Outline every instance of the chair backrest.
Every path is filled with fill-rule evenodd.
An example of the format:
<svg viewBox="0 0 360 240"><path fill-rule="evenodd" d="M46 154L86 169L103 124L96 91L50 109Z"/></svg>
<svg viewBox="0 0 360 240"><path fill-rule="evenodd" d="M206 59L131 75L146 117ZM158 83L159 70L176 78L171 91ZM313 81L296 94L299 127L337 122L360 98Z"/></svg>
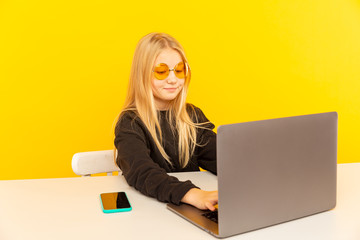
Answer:
<svg viewBox="0 0 360 240"><path fill-rule="evenodd" d="M114 154L113 150L103 150L105 151L100 151L82 152L74 154L72 160L72 168L75 174L83 176L91 176L91 174L104 173L106 172L108 176L111 176L113 172L121 172L120 168L117 165L114 160Z"/></svg>

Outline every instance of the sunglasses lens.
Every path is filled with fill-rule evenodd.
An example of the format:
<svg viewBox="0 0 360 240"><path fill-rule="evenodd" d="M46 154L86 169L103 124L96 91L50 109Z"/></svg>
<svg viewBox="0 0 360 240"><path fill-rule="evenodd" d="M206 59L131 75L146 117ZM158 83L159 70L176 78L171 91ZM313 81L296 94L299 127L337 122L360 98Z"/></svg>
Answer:
<svg viewBox="0 0 360 240"><path fill-rule="evenodd" d="M160 63L160 64L156 66L154 70L154 74L157 79L162 80L166 78L169 74L169 68L166 64L162 63Z"/></svg>
<svg viewBox="0 0 360 240"><path fill-rule="evenodd" d="M183 62L180 62L175 66L175 70L174 70L176 77L180 78L180 79L184 78L186 74L185 65Z"/></svg>

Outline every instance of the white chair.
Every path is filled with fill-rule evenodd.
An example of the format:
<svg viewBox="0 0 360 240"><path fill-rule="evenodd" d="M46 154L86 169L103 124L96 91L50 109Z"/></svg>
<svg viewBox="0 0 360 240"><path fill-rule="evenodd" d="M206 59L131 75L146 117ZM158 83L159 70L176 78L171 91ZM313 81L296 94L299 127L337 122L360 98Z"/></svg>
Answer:
<svg viewBox="0 0 360 240"><path fill-rule="evenodd" d="M91 174L104 173L106 172L108 176L111 176L113 172L121 172L120 168L117 165L114 160L114 150L103 150L105 151L100 151L82 152L74 154L72 160L72 168L75 174L83 176L91 176Z"/></svg>

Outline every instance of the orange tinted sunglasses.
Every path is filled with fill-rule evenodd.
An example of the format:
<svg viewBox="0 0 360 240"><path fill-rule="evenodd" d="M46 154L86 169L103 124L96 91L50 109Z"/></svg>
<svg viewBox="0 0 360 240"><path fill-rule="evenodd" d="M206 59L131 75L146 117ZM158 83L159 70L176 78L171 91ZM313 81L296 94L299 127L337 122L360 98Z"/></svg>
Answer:
<svg viewBox="0 0 360 240"><path fill-rule="evenodd" d="M154 67L154 70L153 70L155 78L156 78L159 80L163 80L167 78L169 76L170 72L170 71L174 71L175 76L180 79L185 78L186 74L186 67L184 62L178 62L180 63L176 64L174 68L170 70L168 65L164 63L160 63Z"/></svg>

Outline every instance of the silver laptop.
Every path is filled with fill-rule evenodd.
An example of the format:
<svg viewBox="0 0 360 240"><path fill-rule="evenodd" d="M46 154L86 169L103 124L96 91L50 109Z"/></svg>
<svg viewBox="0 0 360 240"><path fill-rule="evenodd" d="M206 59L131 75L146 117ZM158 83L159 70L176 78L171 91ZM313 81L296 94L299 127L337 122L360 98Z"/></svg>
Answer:
<svg viewBox="0 0 360 240"><path fill-rule="evenodd" d="M338 116L336 112L323 113L250 122L218 126L217 135L217 159L218 191L219 197L217 222L204 216L206 212L186 204L176 205L168 204L167 208L217 237L222 238L266 227L307 216L329 210L335 207L336 203L337 136L337 122Z"/></svg>

